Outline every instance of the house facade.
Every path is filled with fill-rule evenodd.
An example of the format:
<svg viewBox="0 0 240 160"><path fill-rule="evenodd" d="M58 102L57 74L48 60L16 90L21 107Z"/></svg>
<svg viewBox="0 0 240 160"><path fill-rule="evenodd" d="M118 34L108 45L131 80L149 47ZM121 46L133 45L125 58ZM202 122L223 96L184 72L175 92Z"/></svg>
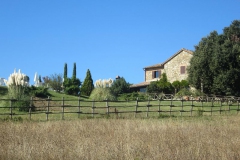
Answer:
<svg viewBox="0 0 240 160"><path fill-rule="evenodd" d="M188 76L186 68L190 65L190 59L192 58L193 54L193 52L189 50L183 48L176 53L164 62L143 68L145 73L145 78L144 82L137 84L135 84L131 86L132 90L144 92L146 89L146 88L150 83L150 82L159 80L160 79L162 74L165 73L166 73L168 79L171 83L177 80L179 81L187 79Z"/></svg>

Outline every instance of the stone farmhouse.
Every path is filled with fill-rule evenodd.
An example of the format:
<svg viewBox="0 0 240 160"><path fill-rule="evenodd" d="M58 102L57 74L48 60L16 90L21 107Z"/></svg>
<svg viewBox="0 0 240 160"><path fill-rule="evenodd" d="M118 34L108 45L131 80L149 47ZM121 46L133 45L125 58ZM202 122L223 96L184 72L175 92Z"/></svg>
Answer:
<svg viewBox="0 0 240 160"><path fill-rule="evenodd" d="M150 82L159 80L161 78L161 74L164 73L166 73L168 79L171 83L177 80L179 80L179 81L187 79L188 76L186 68L190 65L190 60L192 57L193 56L193 52L189 50L183 48L176 53L164 62L143 68L145 73L145 78L144 82L137 84L135 84L130 86L133 91L137 91L144 92L146 91L146 87L150 84Z"/></svg>

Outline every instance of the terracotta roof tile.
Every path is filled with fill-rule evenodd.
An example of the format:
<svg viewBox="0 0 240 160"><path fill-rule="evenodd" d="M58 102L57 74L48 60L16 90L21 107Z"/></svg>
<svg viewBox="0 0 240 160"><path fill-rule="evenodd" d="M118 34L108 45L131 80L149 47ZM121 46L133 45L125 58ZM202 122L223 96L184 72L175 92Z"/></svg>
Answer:
<svg viewBox="0 0 240 160"><path fill-rule="evenodd" d="M149 82L142 82L138 84L134 84L130 86L130 88L141 87L147 86L151 83Z"/></svg>

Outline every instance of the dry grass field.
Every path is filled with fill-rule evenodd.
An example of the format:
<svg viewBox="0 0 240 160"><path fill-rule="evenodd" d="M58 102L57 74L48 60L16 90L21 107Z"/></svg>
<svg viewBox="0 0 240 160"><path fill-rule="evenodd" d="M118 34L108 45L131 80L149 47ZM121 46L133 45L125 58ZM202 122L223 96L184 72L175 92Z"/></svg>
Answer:
<svg viewBox="0 0 240 160"><path fill-rule="evenodd" d="M64 121L51 121L43 122L29 121L25 120L21 122L5 121L0 122L0 160L20 159L24 160L33 159L45 160L50 159L111 159L127 159L131 160L144 159L181 159L188 160L196 159L196 160L222 159L231 160L240 159L240 116L235 115L229 116L196 117L152 119L83 119Z"/></svg>

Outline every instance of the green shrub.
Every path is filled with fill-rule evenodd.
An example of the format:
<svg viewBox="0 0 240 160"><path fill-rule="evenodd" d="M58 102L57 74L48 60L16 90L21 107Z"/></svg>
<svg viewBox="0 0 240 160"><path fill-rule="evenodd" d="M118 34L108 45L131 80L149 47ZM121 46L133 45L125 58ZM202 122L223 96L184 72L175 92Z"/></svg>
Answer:
<svg viewBox="0 0 240 160"><path fill-rule="evenodd" d="M75 96L79 95L80 90L79 86L73 85L72 86L66 87L64 91L66 94L71 95L75 95Z"/></svg>
<svg viewBox="0 0 240 160"><path fill-rule="evenodd" d="M148 98L148 97L145 93L133 92L131 93L127 93L121 94L118 96L118 100L128 100L133 101L138 99L139 100L147 100Z"/></svg>
<svg viewBox="0 0 240 160"><path fill-rule="evenodd" d="M7 117L0 120L7 121L12 121L19 122L23 122L23 118L20 116L16 117L13 117L12 119L9 117Z"/></svg>
<svg viewBox="0 0 240 160"><path fill-rule="evenodd" d="M198 108L196 114L196 116L203 116L203 114L204 110L199 107Z"/></svg>
<svg viewBox="0 0 240 160"><path fill-rule="evenodd" d="M85 78L80 90L81 95L91 96L90 95L91 93L94 88L93 80L92 79L90 70L88 69L87 71L86 78Z"/></svg>
<svg viewBox="0 0 240 160"><path fill-rule="evenodd" d="M117 79L113 81L113 82L110 88L112 93L114 93L117 97L119 94L128 93L130 92L130 83L127 82L124 78L125 77L121 77Z"/></svg>
<svg viewBox="0 0 240 160"><path fill-rule="evenodd" d="M193 93L188 89L184 88L180 90L176 95L177 96L191 96Z"/></svg>
<svg viewBox="0 0 240 160"><path fill-rule="evenodd" d="M198 90L192 90L185 88L181 89L176 95L177 96L192 96L190 95L195 96L202 96L203 94Z"/></svg>
<svg viewBox="0 0 240 160"><path fill-rule="evenodd" d="M23 100L21 100L13 101L13 108L16 108L20 111L28 112L31 105L30 102L30 97L27 98ZM31 111L35 111L35 106L32 106Z"/></svg>
<svg viewBox="0 0 240 160"><path fill-rule="evenodd" d="M3 95L7 95L8 93L8 88L5 86L0 86L0 95L2 96Z"/></svg>
<svg viewBox="0 0 240 160"><path fill-rule="evenodd" d="M149 86L147 88L147 92L150 93L161 93L161 92L166 94L170 94L174 92L174 88L170 82L168 81L166 73L163 73L161 76L160 80L159 81L155 81L151 82Z"/></svg>
<svg viewBox="0 0 240 160"><path fill-rule="evenodd" d="M27 87L29 88L25 91L26 93L27 94L31 96L35 97L48 98L46 97L50 96L52 95L48 92L48 88L43 87L39 87L31 86L32 87Z"/></svg>
<svg viewBox="0 0 240 160"><path fill-rule="evenodd" d="M114 95L109 88L95 88L92 92L89 98L93 100L99 101L106 100L106 99L112 101L113 101L117 100L116 96L114 96Z"/></svg>

